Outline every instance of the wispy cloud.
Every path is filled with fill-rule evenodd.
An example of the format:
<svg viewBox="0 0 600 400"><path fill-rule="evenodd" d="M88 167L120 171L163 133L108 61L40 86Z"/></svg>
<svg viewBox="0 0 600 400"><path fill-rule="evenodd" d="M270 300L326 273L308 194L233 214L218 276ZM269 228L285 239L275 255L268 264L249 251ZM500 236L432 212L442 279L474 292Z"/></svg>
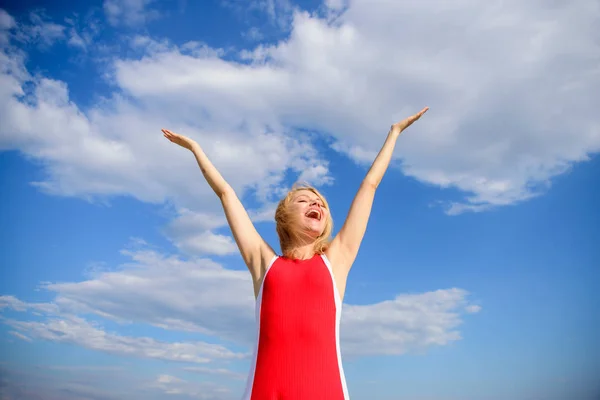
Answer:
<svg viewBox="0 0 600 400"><path fill-rule="evenodd" d="M14 38L20 42L37 45L44 49L48 48L58 41L62 40L66 37L65 26L54 22L42 11L34 11L29 14L29 23L24 23L17 25L18 29L14 33Z"/></svg>
<svg viewBox="0 0 600 400"><path fill-rule="evenodd" d="M141 25L159 17L160 13L155 9L151 7L154 0L104 0L103 7L106 17L109 23L114 26L124 25L125 26L133 27Z"/></svg>
<svg viewBox="0 0 600 400"><path fill-rule="evenodd" d="M288 0L220 0L221 5L234 12L244 22L256 20L260 21L275 28L280 32L287 32L292 28L293 16L295 12L299 11L299 7L292 2ZM246 33L252 40L258 40L262 38L262 34L257 26L253 26Z"/></svg>
<svg viewBox="0 0 600 400"><path fill-rule="evenodd" d="M99 272L91 279L79 282L49 283L43 287L57 294L51 305L25 303L9 295L1 298L4 308L46 310L46 321L35 322L10 319L3 321L14 329L33 338L71 343L97 350L139 357L152 357L175 361L198 363L239 358L245 354L235 353L222 346L203 343L166 343L147 338L125 337L103 331L100 326L75 315L91 314L122 323L148 324L168 330L197 332L240 345L250 350L255 339L254 298L250 276L245 270L230 270L210 260L184 260L175 256L168 256L149 250L123 251L132 261L111 271ZM446 289L422 294L400 295L394 299L366 305L344 305L342 319L342 348L345 355L355 356L385 354L398 354L446 345L461 338L459 330L462 314L480 311L468 303L468 292L460 289Z"/></svg>
<svg viewBox="0 0 600 400"><path fill-rule="evenodd" d="M17 330L16 334L21 338L28 338L24 333L33 338L61 343L72 344L99 351L124 356L146 358L153 358L170 361L196 363L206 363L212 360L243 358L245 354L235 354L222 346L200 342L178 343L171 343L161 342L148 337L129 337L106 332L97 324L93 324L79 317L70 315L63 315L57 316L47 315L45 322L29 321L24 321L7 318L2 319L3 323Z"/></svg>
<svg viewBox="0 0 600 400"><path fill-rule="evenodd" d="M218 375L233 378L237 380L246 380L246 375L234 372L227 369L221 368L213 368L193 366L194 367L184 367L183 370L200 374L207 375Z"/></svg>
<svg viewBox="0 0 600 400"><path fill-rule="evenodd" d="M9 331L8 333L13 336L25 341L30 342L32 341L32 339L25 335L19 332L15 331Z"/></svg>
<svg viewBox="0 0 600 400"><path fill-rule="evenodd" d="M94 42L100 33L102 25L94 14L91 14L84 17L76 15L72 17L65 18L65 24L68 28L66 33L67 37L67 45L71 47L84 51L88 51L94 49Z"/></svg>
<svg viewBox="0 0 600 400"><path fill-rule="evenodd" d="M59 366L40 366L26 369L14 366L1 366L0 370L2 394L6 399L59 400L117 400L125 398L135 400L161 400L167 396L176 395L179 400L201 399L206 400L231 400L233 394L227 387L208 382L188 381L177 376L171 372L167 372L157 375L150 375L131 368L100 368L93 366L80 365L75 368L63 368Z"/></svg>
<svg viewBox="0 0 600 400"><path fill-rule="evenodd" d="M200 383L192 382L170 375L159 375L152 386L161 390L164 394L173 395L186 395L195 398L217 400L225 398L229 399L231 397L228 389L209 383Z"/></svg>

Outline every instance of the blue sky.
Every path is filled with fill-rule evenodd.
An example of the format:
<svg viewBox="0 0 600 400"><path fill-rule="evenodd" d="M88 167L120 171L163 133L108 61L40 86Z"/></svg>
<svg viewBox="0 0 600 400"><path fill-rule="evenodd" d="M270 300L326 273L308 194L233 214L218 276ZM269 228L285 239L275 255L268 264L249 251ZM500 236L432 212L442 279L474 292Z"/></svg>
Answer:
<svg viewBox="0 0 600 400"><path fill-rule="evenodd" d="M394 161L378 191L365 241L348 281L342 321L342 350L351 399L514 399L595 399L600 392L600 315L598 238L600 234L600 158L598 47L594 30L599 16L597 2L458 2L436 6L404 1L329 0L294 3L284 0L190 2L186 1L112 0L72 3L35 1L6 3L0 14L0 177L2 184L0 275L0 382L9 399L240 399L254 339L253 289L214 195L203 180L192 156L166 141L159 130L164 127L196 138L245 202L261 234L277 247L272 213L277 200L296 179L312 182L327 196L339 229L353 196L392 123L429 105L430 111L399 138Z"/></svg>

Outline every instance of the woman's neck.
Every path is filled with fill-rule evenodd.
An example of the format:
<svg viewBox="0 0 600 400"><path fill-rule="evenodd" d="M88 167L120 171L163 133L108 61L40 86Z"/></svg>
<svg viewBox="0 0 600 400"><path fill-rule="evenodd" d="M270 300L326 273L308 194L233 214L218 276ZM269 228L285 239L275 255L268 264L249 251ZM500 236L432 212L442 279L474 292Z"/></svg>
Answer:
<svg viewBox="0 0 600 400"><path fill-rule="evenodd" d="M315 255L314 244L312 243L308 244L307 244L300 246L296 246L291 249L286 253L291 254L295 257L292 258L302 259L300 260L306 260L311 258Z"/></svg>

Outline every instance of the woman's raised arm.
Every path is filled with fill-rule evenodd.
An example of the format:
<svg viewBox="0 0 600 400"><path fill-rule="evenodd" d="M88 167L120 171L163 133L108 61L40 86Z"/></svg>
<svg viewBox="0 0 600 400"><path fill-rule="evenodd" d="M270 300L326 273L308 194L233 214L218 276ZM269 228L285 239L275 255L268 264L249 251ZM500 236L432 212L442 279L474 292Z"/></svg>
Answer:
<svg viewBox="0 0 600 400"><path fill-rule="evenodd" d="M201 171L207 182L221 201L227 220L237 245L255 283L259 281L268 264L275 254L274 250L264 241L255 228L247 212L233 189L226 181L208 158L200 146L193 140L185 136L177 134L162 128L165 138L189 150L194 154Z"/></svg>
<svg viewBox="0 0 600 400"><path fill-rule="evenodd" d="M327 252L327 256L331 260L333 268L344 274L348 273L357 255L367 227L376 190L382 179L390 163L397 139L400 133L421 117L429 109L426 107L418 113L392 125L385 142L364 179L352 203L345 222L339 232L333 240Z"/></svg>

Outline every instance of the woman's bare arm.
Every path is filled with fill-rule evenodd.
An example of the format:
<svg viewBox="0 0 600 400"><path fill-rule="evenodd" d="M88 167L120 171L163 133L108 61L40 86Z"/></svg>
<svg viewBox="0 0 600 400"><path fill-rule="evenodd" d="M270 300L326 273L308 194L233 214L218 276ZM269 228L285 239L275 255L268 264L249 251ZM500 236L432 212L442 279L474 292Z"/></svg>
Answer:
<svg viewBox="0 0 600 400"><path fill-rule="evenodd" d="M390 163L397 139L401 133L424 114L429 109L426 107L418 113L402 121L392 125L384 144L363 181L352 203L345 222L339 232L333 240L327 254L335 268L347 274L351 267L357 255L366 230L372 207L376 190L380 183Z"/></svg>
<svg viewBox="0 0 600 400"><path fill-rule="evenodd" d="M275 254L271 247L264 241L255 228L247 212L233 189L226 181L201 148L194 140L167 130L163 129L164 136L171 141L191 151L194 155L201 171L207 182L221 201L228 223L241 254L255 282L259 280L268 263Z"/></svg>

